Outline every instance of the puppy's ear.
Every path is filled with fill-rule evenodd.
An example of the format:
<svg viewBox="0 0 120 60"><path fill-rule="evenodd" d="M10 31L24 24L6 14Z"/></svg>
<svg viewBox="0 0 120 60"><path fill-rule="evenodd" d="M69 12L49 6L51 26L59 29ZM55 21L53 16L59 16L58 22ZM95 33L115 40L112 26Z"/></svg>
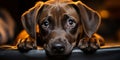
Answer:
<svg viewBox="0 0 120 60"><path fill-rule="evenodd" d="M80 16L80 19L82 23L83 27L84 30L86 35L90 38L97 30L100 25L101 21L101 19L98 13L90 8L88 7L80 1L76 1L78 2L75 2L75 4L78 8Z"/></svg>
<svg viewBox="0 0 120 60"><path fill-rule="evenodd" d="M37 18L36 20L38 13L38 12L41 8L43 6L43 2L37 2L36 5L24 13L23 14L21 17L22 22L23 26L29 35L33 38L37 37L36 36L36 28L37 22L36 24L37 20Z"/></svg>

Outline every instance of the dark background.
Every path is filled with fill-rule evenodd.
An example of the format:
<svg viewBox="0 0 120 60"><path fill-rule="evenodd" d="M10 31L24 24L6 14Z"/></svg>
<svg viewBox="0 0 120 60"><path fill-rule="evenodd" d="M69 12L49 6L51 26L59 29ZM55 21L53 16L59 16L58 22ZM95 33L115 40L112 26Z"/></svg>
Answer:
<svg viewBox="0 0 120 60"><path fill-rule="evenodd" d="M98 33L104 37L106 41L107 40L114 41L119 41L120 39L120 3L119 5L120 0L81 0L82 2L86 4L93 9L99 12L102 18L102 22L100 27L98 31ZM18 35L23 28L21 22L20 18L21 18L22 13L23 13L27 10L33 6L34 6L34 4L38 1L40 0L0 0L0 8L3 8L7 10L11 15L15 21L16 22L15 37ZM41 1L45 1L47 0L43 0ZM78 0L73 0L76 1Z"/></svg>

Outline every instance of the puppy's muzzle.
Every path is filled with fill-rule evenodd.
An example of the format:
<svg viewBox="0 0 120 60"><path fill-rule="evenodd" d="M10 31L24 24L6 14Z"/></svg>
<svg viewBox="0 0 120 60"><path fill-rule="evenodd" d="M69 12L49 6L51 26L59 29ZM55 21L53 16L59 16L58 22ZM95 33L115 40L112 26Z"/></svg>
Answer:
<svg viewBox="0 0 120 60"><path fill-rule="evenodd" d="M63 53L65 51L65 47L64 44L60 43L55 43L53 44L52 45L52 51L55 53Z"/></svg>
<svg viewBox="0 0 120 60"><path fill-rule="evenodd" d="M50 42L51 46L51 51L55 54L61 54L65 53L66 47L66 42L64 42L68 40L67 39L60 37L56 36L58 37L56 37L52 40L54 40L51 44Z"/></svg>
<svg viewBox="0 0 120 60"><path fill-rule="evenodd" d="M69 49L71 46L68 41L68 40L64 38L60 38L56 37L58 38L50 39L50 40L46 47L45 48L48 53L48 55L66 55L70 53L71 49Z"/></svg>

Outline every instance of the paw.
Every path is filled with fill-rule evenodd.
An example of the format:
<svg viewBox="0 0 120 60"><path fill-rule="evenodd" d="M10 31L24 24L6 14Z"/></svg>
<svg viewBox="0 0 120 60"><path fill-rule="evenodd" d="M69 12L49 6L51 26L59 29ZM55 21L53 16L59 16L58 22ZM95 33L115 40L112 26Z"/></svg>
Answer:
<svg viewBox="0 0 120 60"><path fill-rule="evenodd" d="M91 37L93 38L88 38L86 37L80 40L78 46L83 52L88 54L93 53L98 49L100 48L100 46L104 44L104 42L102 38L99 38L95 36Z"/></svg>
<svg viewBox="0 0 120 60"><path fill-rule="evenodd" d="M17 45L18 50L21 52L26 52L33 49L37 49L37 46L35 40L31 38L27 38L23 39L19 39L19 41Z"/></svg>

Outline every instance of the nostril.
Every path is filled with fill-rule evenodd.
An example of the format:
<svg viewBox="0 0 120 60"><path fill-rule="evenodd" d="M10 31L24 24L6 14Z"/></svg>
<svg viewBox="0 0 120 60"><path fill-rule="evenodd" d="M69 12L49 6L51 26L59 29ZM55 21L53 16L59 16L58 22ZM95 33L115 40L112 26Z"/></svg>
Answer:
<svg viewBox="0 0 120 60"><path fill-rule="evenodd" d="M52 48L54 52L59 53L64 52L65 48L66 47L62 44L54 44Z"/></svg>

